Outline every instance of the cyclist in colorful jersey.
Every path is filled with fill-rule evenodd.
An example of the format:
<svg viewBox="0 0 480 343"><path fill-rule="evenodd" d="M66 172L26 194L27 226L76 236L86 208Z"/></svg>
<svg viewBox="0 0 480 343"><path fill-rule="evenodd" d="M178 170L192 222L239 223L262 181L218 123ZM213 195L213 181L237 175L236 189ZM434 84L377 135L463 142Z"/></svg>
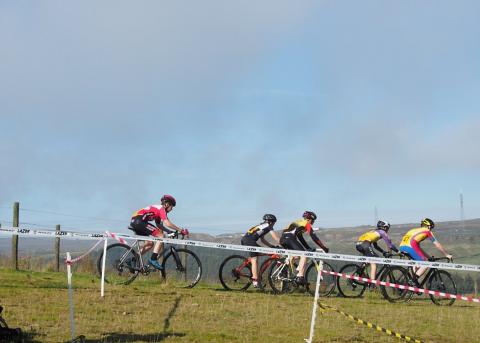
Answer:
<svg viewBox="0 0 480 343"><path fill-rule="evenodd" d="M262 243L271 248L277 248L268 242L264 237L269 232L277 243L279 242L279 238L273 230L274 225L278 219L272 214L265 214L263 217L263 222L249 229L245 235L241 238L241 244L247 246L259 246L257 242L260 239ZM259 253L251 252L250 254L251 258L252 272L252 283L255 288L258 288L258 257Z"/></svg>
<svg viewBox="0 0 480 343"><path fill-rule="evenodd" d="M314 242L323 250L328 253L329 250L316 235L312 226L317 218L316 213L309 211L305 211L303 214L303 219L290 223L288 227L284 229L279 243L285 248L291 250L311 251L315 251L315 249L309 246L303 237L303 233L308 233ZM303 256L300 259L299 265L297 269L297 283L304 284L304 276L307 257Z"/></svg>
<svg viewBox="0 0 480 343"><path fill-rule="evenodd" d="M177 231L184 235L188 235L189 234L188 230L178 227L169 220L167 215L176 205L176 201L174 197L170 195L164 195L161 199L161 203L149 206L136 211L133 215L130 222L129 229L134 231L137 235L144 236L163 237L167 234ZM163 243L160 241L155 242L155 246L152 241L146 241L140 252L142 255L153 248L153 253L148 261L150 265L160 270L162 267L158 260L158 256L163 247Z"/></svg>
<svg viewBox="0 0 480 343"><path fill-rule="evenodd" d="M371 230L361 235L358 239L356 244L356 248L362 255L370 257L378 257L378 256L373 249L373 247L381 253L384 257L388 257L392 250L396 252L399 251L393 243L388 235L388 232L390 228L390 224L387 222L380 219L377 223L377 227L375 230ZM376 274L376 264L371 262L371 269L370 278L375 280ZM382 238L385 242L389 251L384 250L378 245L378 241Z"/></svg>
<svg viewBox="0 0 480 343"><path fill-rule="evenodd" d="M428 218L426 218L421 221L421 227L412 229L407 232L402 239L400 246L400 251L405 253L410 256L413 260L426 261L431 257L421 249L420 244L423 241L427 238L432 241L436 248L442 252L448 259L452 259L452 255L449 255L440 243L436 239L431 231L435 226L434 221ZM425 272L428 267L422 267L420 268L416 268L416 272L417 276L421 276Z"/></svg>

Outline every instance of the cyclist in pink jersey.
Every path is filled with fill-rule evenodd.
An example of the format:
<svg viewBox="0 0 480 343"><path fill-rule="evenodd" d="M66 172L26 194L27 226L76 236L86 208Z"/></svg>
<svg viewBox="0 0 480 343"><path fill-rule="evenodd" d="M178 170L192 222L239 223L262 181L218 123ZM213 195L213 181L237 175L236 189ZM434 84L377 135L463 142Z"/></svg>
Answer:
<svg viewBox="0 0 480 343"><path fill-rule="evenodd" d="M188 235L189 234L188 230L178 227L169 220L167 215L176 205L176 201L174 197L170 195L164 195L161 199L161 204L157 204L146 207L139 210L133 214L129 227L129 229L133 230L137 235L146 236L163 237L167 234L177 231L184 235ZM158 261L158 256L163 247L163 243L159 241L155 242L155 246L152 241L146 241L140 252L142 255L153 248L153 252L148 262L151 265L157 269L162 269L161 265Z"/></svg>

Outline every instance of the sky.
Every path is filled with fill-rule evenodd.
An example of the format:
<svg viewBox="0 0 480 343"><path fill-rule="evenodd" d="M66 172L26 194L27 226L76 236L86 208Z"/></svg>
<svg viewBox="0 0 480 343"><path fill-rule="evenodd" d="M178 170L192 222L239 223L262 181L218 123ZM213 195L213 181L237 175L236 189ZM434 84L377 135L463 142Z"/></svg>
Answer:
<svg viewBox="0 0 480 343"><path fill-rule="evenodd" d="M460 219L459 192L463 192L465 218L480 218L480 41L480 3L476 1L409 0L401 1L263 1L259 2L115 1L0 1L0 223L11 226L13 201L20 202L20 223L49 228L59 224L66 229L93 232L108 230L124 233L133 211L158 202L163 193L175 195L178 204L169 216L173 222L194 232L217 233L241 232L260 222L264 212L278 216L277 229L300 217L305 209L318 213L318 226L333 228L374 224L376 208L379 217L394 223L416 222L427 216L437 221Z"/></svg>

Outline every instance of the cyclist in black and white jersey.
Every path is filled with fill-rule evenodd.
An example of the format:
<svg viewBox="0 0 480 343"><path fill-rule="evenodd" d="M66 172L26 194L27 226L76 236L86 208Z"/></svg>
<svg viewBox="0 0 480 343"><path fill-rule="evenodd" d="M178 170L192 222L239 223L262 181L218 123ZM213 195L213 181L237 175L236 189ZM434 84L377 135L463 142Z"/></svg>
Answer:
<svg viewBox="0 0 480 343"><path fill-rule="evenodd" d="M262 243L271 248L277 248L268 242L264 237L269 231L274 239L279 245L279 237L273 230L274 225L277 221L276 217L272 214L265 214L263 217L264 222L261 223L249 229L245 235L241 238L241 244L247 246L261 246L256 242L260 239ZM258 257L259 253L251 252L250 254L251 258L252 270L252 283L255 288L259 287L258 286Z"/></svg>

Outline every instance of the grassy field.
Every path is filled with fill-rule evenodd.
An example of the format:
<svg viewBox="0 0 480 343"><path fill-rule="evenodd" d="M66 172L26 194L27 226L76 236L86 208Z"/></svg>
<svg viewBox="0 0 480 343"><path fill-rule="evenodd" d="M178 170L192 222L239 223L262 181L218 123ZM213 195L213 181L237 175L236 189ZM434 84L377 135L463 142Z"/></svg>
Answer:
<svg viewBox="0 0 480 343"><path fill-rule="evenodd" d="M76 273L74 277L75 318L77 334L86 336L86 342L301 342L308 337L313 298L301 293L284 296L276 296L251 290L239 293L222 291L218 285L199 285L193 289L171 289L158 281L139 278L130 286L107 286L105 299L100 298L99 279L92 275ZM406 304L389 304L377 293L370 293L363 299L343 299L335 296L322 299L324 303L394 331L430 342L479 342L480 332L478 321L480 314L480 305L457 301L452 307L445 308L433 305L428 299L418 297ZM29 334L29 342L67 342L70 336L68 297L65 273L13 271L0 268L0 304L4 306L4 318L11 327L20 327ZM316 324L315 342L394 342L398 339L357 324L332 311L319 311Z"/></svg>

